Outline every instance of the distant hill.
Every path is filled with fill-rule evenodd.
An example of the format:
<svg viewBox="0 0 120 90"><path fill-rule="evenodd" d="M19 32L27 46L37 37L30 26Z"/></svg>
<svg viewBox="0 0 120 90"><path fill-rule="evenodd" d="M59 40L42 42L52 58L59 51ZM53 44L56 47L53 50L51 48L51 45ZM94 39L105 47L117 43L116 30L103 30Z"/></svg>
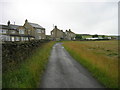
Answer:
<svg viewBox="0 0 120 90"><path fill-rule="evenodd" d="M93 35L96 35L94 34L92 35L92 34L76 34L76 35L79 35L82 36L83 39L85 39L85 38L92 38ZM112 39L117 39L118 37L117 35L104 35L105 37L112 37ZM102 37L103 35L96 34L98 35L98 37ZM120 36L119 36L120 37Z"/></svg>

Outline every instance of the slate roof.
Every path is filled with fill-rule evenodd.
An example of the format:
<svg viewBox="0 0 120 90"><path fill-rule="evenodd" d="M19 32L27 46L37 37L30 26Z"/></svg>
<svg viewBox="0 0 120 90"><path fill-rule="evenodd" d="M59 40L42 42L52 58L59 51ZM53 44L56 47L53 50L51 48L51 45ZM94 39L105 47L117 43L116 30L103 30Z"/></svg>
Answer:
<svg viewBox="0 0 120 90"><path fill-rule="evenodd" d="M7 29L8 29L8 26L6 25L1 25L0 23L0 28Z"/></svg>
<svg viewBox="0 0 120 90"><path fill-rule="evenodd" d="M14 30L18 28L19 26L20 25L16 25L10 24L9 27L9 29L14 29Z"/></svg>
<svg viewBox="0 0 120 90"><path fill-rule="evenodd" d="M9 26L7 25L0 25L0 28L6 29L17 30L17 29L19 26L20 25L16 25L10 24Z"/></svg>
<svg viewBox="0 0 120 90"><path fill-rule="evenodd" d="M35 23L32 23L28 22L31 26L35 28L39 28L44 29L43 27Z"/></svg>

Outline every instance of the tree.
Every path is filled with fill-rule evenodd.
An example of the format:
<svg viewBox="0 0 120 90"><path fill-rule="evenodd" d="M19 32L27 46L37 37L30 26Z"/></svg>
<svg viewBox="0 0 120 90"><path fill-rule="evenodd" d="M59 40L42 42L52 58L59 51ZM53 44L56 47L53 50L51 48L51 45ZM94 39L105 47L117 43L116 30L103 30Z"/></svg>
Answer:
<svg viewBox="0 0 120 90"><path fill-rule="evenodd" d="M76 40L81 40L82 38L82 36L78 34L76 34L76 38L75 36Z"/></svg>
<svg viewBox="0 0 120 90"><path fill-rule="evenodd" d="M96 34L91 36L94 38L98 37L98 35Z"/></svg>
<svg viewBox="0 0 120 90"><path fill-rule="evenodd" d="M105 38L105 35L102 35L102 38Z"/></svg>

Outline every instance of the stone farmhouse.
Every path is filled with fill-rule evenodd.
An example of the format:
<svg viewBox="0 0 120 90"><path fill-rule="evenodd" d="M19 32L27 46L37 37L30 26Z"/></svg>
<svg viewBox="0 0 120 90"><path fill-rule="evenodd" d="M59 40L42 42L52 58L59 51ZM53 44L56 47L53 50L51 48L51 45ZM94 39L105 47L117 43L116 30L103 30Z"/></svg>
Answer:
<svg viewBox="0 0 120 90"><path fill-rule="evenodd" d="M26 28L28 35L35 37L33 38L37 40L44 39L46 38L45 32L45 28L44 28L41 26L35 23L31 23L27 21L29 20L25 20L24 28L25 27Z"/></svg>
<svg viewBox="0 0 120 90"><path fill-rule="evenodd" d="M8 25L0 25L0 39L3 41L29 41L35 39L36 40L45 39L46 37L45 32L45 28L44 28L41 26L37 24L28 22L28 20L25 20L25 24L23 26L10 24L10 21L8 21Z"/></svg>
<svg viewBox="0 0 120 90"><path fill-rule="evenodd" d="M65 35L65 40L75 40L76 34L69 29L70 30L66 30Z"/></svg>
<svg viewBox="0 0 120 90"><path fill-rule="evenodd" d="M70 30L66 30L66 32L63 32L63 30L58 29L56 25L53 30L51 32L51 40L57 40L55 41L64 40L75 40L76 34L69 29Z"/></svg>
<svg viewBox="0 0 120 90"><path fill-rule="evenodd" d="M61 30L56 27L58 26L55 26L53 30L51 32L51 39L54 40L58 40L56 41L63 39L64 39L64 35L65 33Z"/></svg>

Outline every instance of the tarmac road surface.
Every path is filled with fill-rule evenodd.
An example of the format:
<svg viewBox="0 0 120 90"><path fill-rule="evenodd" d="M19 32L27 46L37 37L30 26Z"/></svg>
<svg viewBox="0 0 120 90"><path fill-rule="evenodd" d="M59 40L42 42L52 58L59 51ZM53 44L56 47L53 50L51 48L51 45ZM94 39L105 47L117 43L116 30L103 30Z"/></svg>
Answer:
<svg viewBox="0 0 120 90"><path fill-rule="evenodd" d="M51 56L50 56L46 71L45 72L42 78L41 86L39 87L44 88L103 88L103 86L94 78L92 76L86 69L72 58L64 48L61 43L56 43L53 47L51 52Z"/></svg>

